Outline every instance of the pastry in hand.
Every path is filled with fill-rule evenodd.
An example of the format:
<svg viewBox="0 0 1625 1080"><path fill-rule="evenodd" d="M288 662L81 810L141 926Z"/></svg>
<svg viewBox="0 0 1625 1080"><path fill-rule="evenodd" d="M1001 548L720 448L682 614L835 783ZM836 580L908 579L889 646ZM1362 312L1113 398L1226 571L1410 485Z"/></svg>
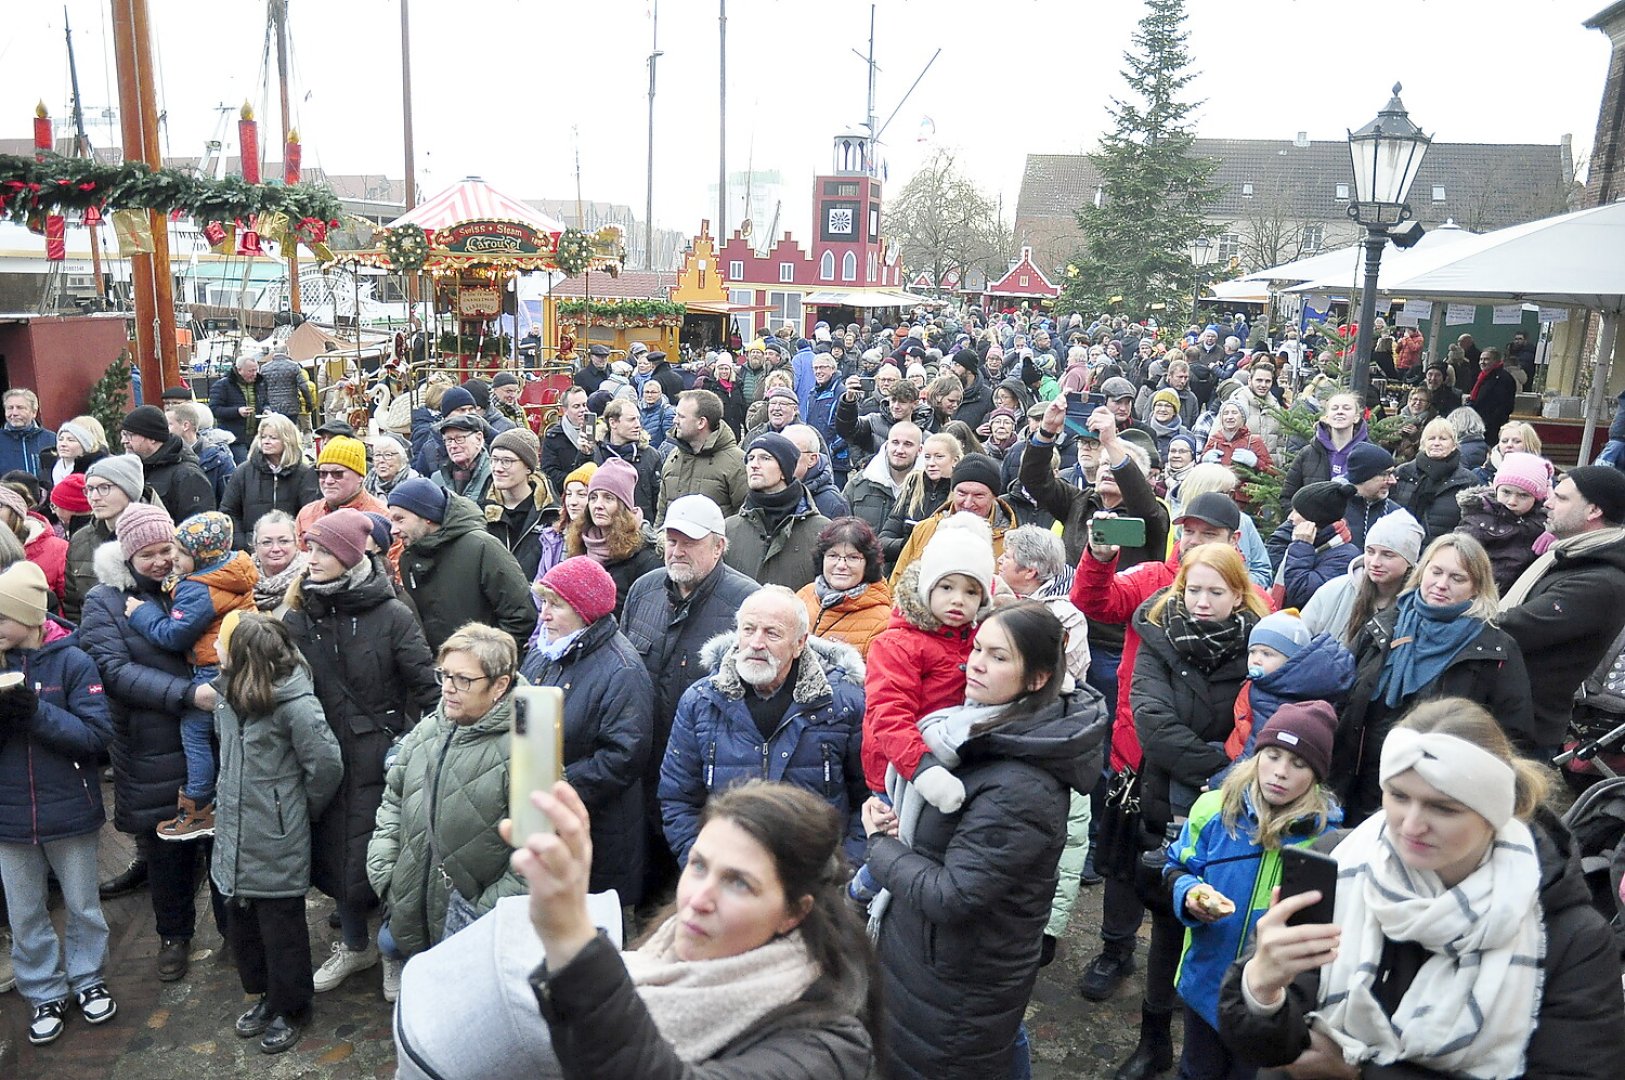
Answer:
<svg viewBox="0 0 1625 1080"><path fill-rule="evenodd" d="M1210 885L1203 883L1191 889L1189 895L1204 912L1215 918L1220 918L1233 913L1236 909L1235 903Z"/></svg>

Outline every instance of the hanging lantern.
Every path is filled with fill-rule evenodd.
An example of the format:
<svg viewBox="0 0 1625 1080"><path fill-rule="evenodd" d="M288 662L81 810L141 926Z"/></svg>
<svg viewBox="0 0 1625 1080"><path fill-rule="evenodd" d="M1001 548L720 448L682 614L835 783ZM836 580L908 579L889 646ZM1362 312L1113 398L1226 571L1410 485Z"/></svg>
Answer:
<svg viewBox="0 0 1625 1080"><path fill-rule="evenodd" d="M240 112L239 126L239 142L242 179L249 184L260 184L260 170L257 128L252 107L246 100Z"/></svg>

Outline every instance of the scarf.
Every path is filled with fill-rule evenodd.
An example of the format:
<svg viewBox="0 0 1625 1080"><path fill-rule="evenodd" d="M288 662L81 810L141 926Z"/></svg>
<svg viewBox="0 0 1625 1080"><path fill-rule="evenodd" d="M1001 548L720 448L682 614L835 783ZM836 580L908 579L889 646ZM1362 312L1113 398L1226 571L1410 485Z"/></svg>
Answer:
<svg viewBox="0 0 1625 1080"><path fill-rule="evenodd" d="M283 603L287 592L294 580L303 574L308 567L309 556L307 552L300 552L283 570L275 574L268 574L261 568L259 577L253 587L253 595L256 609L262 612L271 611Z"/></svg>
<svg viewBox="0 0 1625 1080"><path fill-rule="evenodd" d="M707 1061L768 1014L799 999L817 979L820 971L809 955L799 930L742 954L715 960L681 961L675 949L677 917L668 919L639 949L620 954L635 987L660 1032L679 1058L690 1064Z"/></svg>
<svg viewBox="0 0 1625 1080"><path fill-rule="evenodd" d="M1501 599L1499 611L1506 612L1525 603L1537 584L1554 567L1558 552L1570 557L1584 554L1625 541L1625 527L1611 527L1580 534L1555 542L1529 566Z"/></svg>
<svg viewBox="0 0 1625 1080"><path fill-rule="evenodd" d="M768 536L776 534L785 521L793 515L801 504L805 489L799 481L791 481L782 491L772 494L751 490L746 497L745 507L759 509Z"/></svg>
<svg viewBox="0 0 1625 1080"><path fill-rule="evenodd" d="M1459 449L1453 451L1443 459L1434 459L1421 452L1412 460L1419 480L1411 504L1419 515L1424 513L1443 487L1455 474L1461 460Z"/></svg>
<svg viewBox="0 0 1625 1080"><path fill-rule="evenodd" d="M826 581L821 572L813 582L816 597L820 605L820 610L826 611L844 601L859 599L869 588L869 583L861 582L852 588L844 590L835 590Z"/></svg>
<svg viewBox="0 0 1625 1080"><path fill-rule="evenodd" d="M1497 363L1481 370L1476 379L1472 390L1468 396L1468 400L1476 403L1479 399L1480 392L1486 385L1492 375L1503 367L1503 363Z"/></svg>
<svg viewBox="0 0 1625 1080"><path fill-rule="evenodd" d="M616 560L603 529L589 522L581 531L581 539L587 555L602 566Z"/></svg>
<svg viewBox="0 0 1625 1080"><path fill-rule="evenodd" d="M392 479L386 485L375 472L369 472L364 481L363 487L366 492L384 501L393 490L406 480L421 476L415 469L403 464Z"/></svg>
<svg viewBox="0 0 1625 1080"><path fill-rule="evenodd" d="M1333 851L1340 868L1335 918L1343 933L1336 959L1321 971L1318 1010L1308 1016L1312 1026L1338 1043L1348 1064L1408 1062L1441 1073L1491 1080L1525 1076L1525 1052L1540 1005L1545 936L1538 895L1542 872L1528 825L1514 818L1499 829L1486 861L1456 887L1446 890L1435 873L1408 869L1392 846L1384 816L1378 813L1350 833ZM1385 940L1420 943L1431 953L1390 1017L1384 1011L1374 989Z"/></svg>
<svg viewBox="0 0 1625 1080"><path fill-rule="evenodd" d="M550 661L558 661L585 631L586 627L564 635L556 639L551 639L544 627L535 645L536 650L541 656Z"/></svg>
<svg viewBox="0 0 1625 1080"><path fill-rule="evenodd" d="M1478 636L1485 624L1482 619L1463 616L1472 603L1471 599L1440 607L1428 604L1416 588L1400 596L1396 621L1386 658L1372 700L1381 700L1390 708L1397 708L1401 702L1433 682L1468 643Z"/></svg>
<svg viewBox="0 0 1625 1080"><path fill-rule="evenodd" d="M1180 593L1170 593L1170 600L1161 613L1165 630L1175 650L1205 673L1211 673L1224 662L1246 652L1248 635L1257 618L1250 609L1240 607L1224 620L1200 620L1191 615Z"/></svg>
<svg viewBox="0 0 1625 1080"><path fill-rule="evenodd" d="M582 429L572 424L562 413L559 419L560 427L577 451L581 453L588 453L591 448L583 446L584 433Z"/></svg>

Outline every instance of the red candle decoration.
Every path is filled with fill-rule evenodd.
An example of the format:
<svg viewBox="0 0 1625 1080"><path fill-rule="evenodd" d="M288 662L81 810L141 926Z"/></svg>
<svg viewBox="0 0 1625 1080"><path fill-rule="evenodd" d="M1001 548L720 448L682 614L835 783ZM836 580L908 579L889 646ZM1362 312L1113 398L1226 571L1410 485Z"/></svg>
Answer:
<svg viewBox="0 0 1625 1080"><path fill-rule="evenodd" d="M37 104L34 122L34 145L37 160L43 160L43 153L52 151L54 147L54 136L52 124L46 107L42 100Z"/></svg>
<svg viewBox="0 0 1625 1080"><path fill-rule="evenodd" d="M302 173L302 148L297 129L290 129L287 138L284 154L284 179L286 184L295 184L300 182Z"/></svg>
<svg viewBox="0 0 1625 1080"><path fill-rule="evenodd" d="M239 139L242 179L249 184L260 184L260 168L257 126L251 105L246 100L240 112L239 129Z"/></svg>

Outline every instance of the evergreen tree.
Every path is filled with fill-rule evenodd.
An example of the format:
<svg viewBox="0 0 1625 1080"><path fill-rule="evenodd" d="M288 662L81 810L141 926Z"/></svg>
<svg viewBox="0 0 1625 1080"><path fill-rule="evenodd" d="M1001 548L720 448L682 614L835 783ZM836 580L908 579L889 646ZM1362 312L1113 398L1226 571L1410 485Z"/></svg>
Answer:
<svg viewBox="0 0 1625 1080"><path fill-rule="evenodd" d="M1194 137L1190 116L1200 102L1181 101L1179 96L1195 75L1186 45L1184 0L1146 0L1147 11L1134 32L1123 75L1132 93L1130 100L1114 98L1108 110L1114 125L1090 159L1100 178L1101 197L1076 211L1085 239L1085 249L1069 262L1061 307L1091 316L1112 309L1136 318L1155 313L1164 324L1182 319L1189 308L1197 273L1189 255L1195 238L1214 232L1203 216L1219 194L1210 181L1218 162L1191 154Z"/></svg>
<svg viewBox="0 0 1625 1080"><path fill-rule="evenodd" d="M86 413L100 421L106 431L110 433L117 433L128 408L131 372L128 351L122 353L109 366L104 375L93 384L88 395Z"/></svg>

